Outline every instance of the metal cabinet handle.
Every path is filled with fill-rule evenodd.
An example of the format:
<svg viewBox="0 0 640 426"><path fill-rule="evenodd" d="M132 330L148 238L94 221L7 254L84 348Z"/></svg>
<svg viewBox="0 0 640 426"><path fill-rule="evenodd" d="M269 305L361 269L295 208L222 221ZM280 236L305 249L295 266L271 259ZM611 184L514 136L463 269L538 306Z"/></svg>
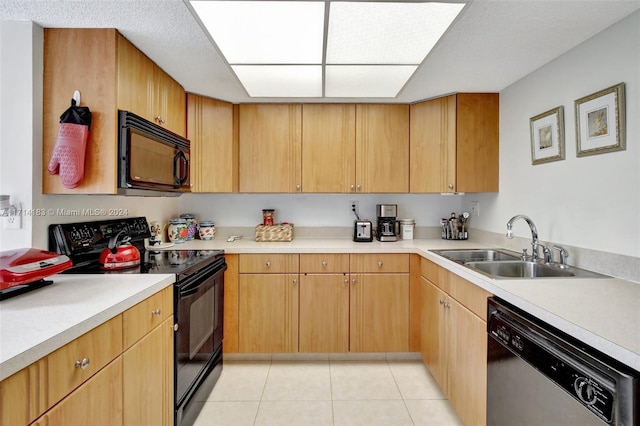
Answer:
<svg viewBox="0 0 640 426"><path fill-rule="evenodd" d="M444 304L445 308L449 308L452 306L448 303L446 303Z"/></svg>
<svg viewBox="0 0 640 426"><path fill-rule="evenodd" d="M382 261L378 261L378 266L381 267L383 266L383 262Z"/></svg>
<svg viewBox="0 0 640 426"><path fill-rule="evenodd" d="M322 267L326 268L327 266L328 265L326 261L322 261Z"/></svg>
<svg viewBox="0 0 640 426"><path fill-rule="evenodd" d="M454 187L454 185L453 184L449 184L448 187L449 189L453 189Z"/></svg>
<svg viewBox="0 0 640 426"><path fill-rule="evenodd" d="M294 278L293 280L293 284L296 285L297 285L298 281L297 278Z"/></svg>
<svg viewBox="0 0 640 426"><path fill-rule="evenodd" d="M296 190L299 191L301 190L301 185L299 184L296 185Z"/></svg>
<svg viewBox="0 0 640 426"><path fill-rule="evenodd" d="M356 284L356 280L354 277L351 281L352 284Z"/></svg>
<svg viewBox="0 0 640 426"><path fill-rule="evenodd" d="M439 302L439 304L444 305L445 301L442 299L440 299Z"/></svg>
<svg viewBox="0 0 640 426"><path fill-rule="evenodd" d="M361 190L361 186L359 183L357 186L357 190L360 191Z"/></svg>
<svg viewBox="0 0 640 426"><path fill-rule="evenodd" d="M271 265L271 262L269 261L268 260L265 264L265 265L268 269Z"/></svg>
<svg viewBox="0 0 640 426"><path fill-rule="evenodd" d="M156 309L150 312L154 316L160 316L161 314L161 309L157 308L159 309Z"/></svg>
<svg viewBox="0 0 640 426"><path fill-rule="evenodd" d="M83 370L85 370L88 366L90 362L91 361L87 358L83 358L82 361L78 360L75 363L75 368L80 368Z"/></svg>
<svg viewBox="0 0 640 426"><path fill-rule="evenodd" d="M344 279L343 283L346 284L350 283L349 282L349 280L348 279Z"/></svg>
<svg viewBox="0 0 640 426"><path fill-rule="evenodd" d="M354 191L355 189L355 185L351 184L350 187L351 191Z"/></svg>
<svg viewBox="0 0 640 426"><path fill-rule="evenodd" d="M172 326L172 327L174 331L178 331L179 327L179 323L178 325L177 323Z"/></svg>

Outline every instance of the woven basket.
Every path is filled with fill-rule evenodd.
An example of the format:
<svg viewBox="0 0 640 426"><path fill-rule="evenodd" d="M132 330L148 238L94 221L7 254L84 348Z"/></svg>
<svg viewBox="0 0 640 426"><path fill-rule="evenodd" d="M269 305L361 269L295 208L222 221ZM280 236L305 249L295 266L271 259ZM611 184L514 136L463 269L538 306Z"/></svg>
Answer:
<svg viewBox="0 0 640 426"><path fill-rule="evenodd" d="M293 232L294 228L293 224L286 224L282 225L278 225L268 226L260 225L256 226L255 241L260 242L289 242L293 240Z"/></svg>

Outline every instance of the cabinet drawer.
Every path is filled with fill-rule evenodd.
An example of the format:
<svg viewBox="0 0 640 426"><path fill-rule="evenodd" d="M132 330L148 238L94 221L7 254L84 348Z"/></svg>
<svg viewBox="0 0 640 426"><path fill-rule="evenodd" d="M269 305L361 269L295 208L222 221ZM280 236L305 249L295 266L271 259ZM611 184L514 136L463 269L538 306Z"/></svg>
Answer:
<svg viewBox="0 0 640 426"><path fill-rule="evenodd" d="M239 258L239 273L297 273L299 270L299 256L291 254L242 254Z"/></svg>
<svg viewBox="0 0 640 426"><path fill-rule="evenodd" d="M114 359L122 352L122 316L119 315L81 336L47 356L48 368L47 378L48 382L48 407L56 403Z"/></svg>
<svg viewBox="0 0 640 426"><path fill-rule="evenodd" d="M345 273L349 272L349 254L300 254L300 271L303 273Z"/></svg>
<svg viewBox="0 0 640 426"><path fill-rule="evenodd" d="M170 286L139 303L123 313L123 347L125 350L157 326L161 324L164 320L173 314L173 286Z"/></svg>
<svg viewBox="0 0 640 426"><path fill-rule="evenodd" d="M409 254L350 254L350 272L381 273L409 273L410 256Z"/></svg>
<svg viewBox="0 0 640 426"><path fill-rule="evenodd" d="M433 262L422 257L421 262L421 275L433 284L451 295L451 287L452 275L445 269Z"/></svg>
<svg viewBox="0 0 640 426"><path fill-rule="evenodd" d="M487 318L487 300L492 294L470 282L454 274L451 274L451 292L450 294L464 306L486 322Z"/></svg>

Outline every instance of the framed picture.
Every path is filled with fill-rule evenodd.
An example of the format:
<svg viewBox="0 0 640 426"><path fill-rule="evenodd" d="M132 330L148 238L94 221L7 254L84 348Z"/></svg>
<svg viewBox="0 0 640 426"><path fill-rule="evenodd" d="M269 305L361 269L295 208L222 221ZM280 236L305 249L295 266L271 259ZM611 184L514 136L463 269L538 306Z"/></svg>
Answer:
<svg viewBox="0 0 640 426"><path fill-rule="evenodd" d="M549 162L561 160L565 159L564 123L563 108L564 107L560 106L540 114L530 119L532 163L534 165Z"/></svg>
<svg viewBox="0 0 640 426"><path fill-rule="evenodd" d="M576 127L577 157L622 150L626 150L625 123L625 89L624 82L592 94L575 101Z"/></svg>

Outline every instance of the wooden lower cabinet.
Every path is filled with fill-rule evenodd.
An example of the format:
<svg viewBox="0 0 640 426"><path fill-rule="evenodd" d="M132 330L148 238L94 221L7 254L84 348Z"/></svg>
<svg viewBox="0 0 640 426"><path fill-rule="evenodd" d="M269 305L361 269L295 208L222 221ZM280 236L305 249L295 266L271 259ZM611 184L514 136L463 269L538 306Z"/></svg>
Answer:
<svg viewBox="0 0 640 426"><path fill-rule="evenodd" d="M422 359L465 425L486 425L487 344L486 321L449 294L427 279L422 275ZM473 303L474 307L484 304L486 313L486 301L489 293L457 277L449 277L446 282L455 282L453 292L461 295L476 294L476 299Z"/></svg>
<svg viewBox="0 0 640 426"><path fill-rule="evenodd" d="M349 297L350 287L348 274L300 274L300 295L299 352L341 353L349 351Z"/></svg>
<svg viewBox="0 0 640 426"><path fill-rule="evenodd" d="M298 309L299 295L298 274L240 274L239 279L238 297L239 349L240 353L282 353L298 351Z"/></svg>
<svg viewBox="0 0 640 426"><path fill-rule="evenodd" d="M407 352L409 347L409 274L352 274L351 279L350 314L350 352Z"/></svg>
<svg viewBox="0 0 640 426"><path fill-rule="evenodd" d="M123 366L122 357L118 357L106 367L97 373L75 391L35 421L34 425L38 426L75 425L86 425L90 424L111 425L115 426L123 424L123 402L121 393L123 377Z"/></svg>

